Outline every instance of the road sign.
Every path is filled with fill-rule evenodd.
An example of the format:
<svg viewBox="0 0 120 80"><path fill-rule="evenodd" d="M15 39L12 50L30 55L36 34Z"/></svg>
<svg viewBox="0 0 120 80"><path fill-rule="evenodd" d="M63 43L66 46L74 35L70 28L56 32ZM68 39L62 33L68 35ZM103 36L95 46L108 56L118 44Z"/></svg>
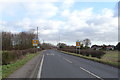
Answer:
<svg viewBox="0 0 120 80"><path fill-rule="evenodd" d="M33 44L33 46L38 46L38 44Z"/></svg>
<svg viewBox="0 0 120 80"><path fill-rule="evenodd" d="M33 46L38 46L38 40L37 39L33 39L32 42Z"/></svg>
<svg viewBox="0 0 120 80"><path fill-rule="evenodd" d="M76 42L76 54L79 48L79 55L80 53L80 47L81 45L79 40L77 41Z"/></svg>
<svg viewBox="0 0 120 80"><path fill-rule="evenodd" d="M80 41L76 41L76 47L80 47Z"/></svg>

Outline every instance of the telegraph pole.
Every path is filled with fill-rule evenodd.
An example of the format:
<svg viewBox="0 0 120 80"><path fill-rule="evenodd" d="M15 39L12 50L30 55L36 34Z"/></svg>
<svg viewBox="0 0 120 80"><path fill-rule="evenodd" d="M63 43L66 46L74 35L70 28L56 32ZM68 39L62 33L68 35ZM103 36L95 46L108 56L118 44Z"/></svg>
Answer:
<svg viewBox="0 0 120 80"><path fill-rule="evenodd" d="M38 26L37 28L37 40L38 38Z"/></svg>
<svg viewBox="0 0 120 80"><path fill-rule="evenodd" d="M44 41L43 39L43 43L44 45Z"/></svg>
<svg viewBox="0 0 120 80"><path fill-rule="evenodd" d="M60 42L60 32L59 34L59 44Z"/></svg>
<svg viewBox="0 0 120 80"><path fill-rule="evenodd" d="M59 33L59 50L60 48L60 31Z"/></svg>
<svg viewBox="0 0 120 80"><path fill-rule="evenodd" d="M32 45L33 43L34 48L39 48L39 44L40 44L38 37L38 26L37 29L37 34L36 32L35 37L32 41Z"/></svg>

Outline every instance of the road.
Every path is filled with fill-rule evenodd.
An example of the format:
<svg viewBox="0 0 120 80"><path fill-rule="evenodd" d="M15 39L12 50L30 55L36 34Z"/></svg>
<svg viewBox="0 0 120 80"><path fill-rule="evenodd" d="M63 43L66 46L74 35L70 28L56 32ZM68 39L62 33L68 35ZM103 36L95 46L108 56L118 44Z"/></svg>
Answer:
<svg viewBox="0 0 120 80"><path fill-rule="evenodd" d="M52 50L48 50L44 53L44 57L41 73L41 78L98 78L98 80L105 80L102 78L118 78L118 69L104 64L99 63L89 60L88 60L78 57L70 55L64 54L58 51Z"/></svg>
<svg viewBox="0 0 120 80"><path fill-rule="evenodd" d="M56 50L47 50L43 52L41 53L43 54L41 54L35 58L30 62L28 64L26 68L28 70L25 70L25 66L23 69L20 69L13 73L10 77L11 78L15 78L13 77L18 78L27 78L29 76L25 77L19 76L20 74L25 75L31 71L32 75L31 77L29 77L30 78L34 78L33 77L33 74L35 79L35 77L38 78L43 78L41 79L48 78L76 78L80 79L79 78L83 79L87 78L89 80L93 78L95 78L95 80L106 80L106 78L108 78L107 80L119 80L114 78L118 78L118 69L107 65L96 62L89 60L74 56L62 53ZM37 67L33 66L33 64L36 64ZM37 70L34 70L35 69ZM22 73L23 72L25 73Z"/></svg>

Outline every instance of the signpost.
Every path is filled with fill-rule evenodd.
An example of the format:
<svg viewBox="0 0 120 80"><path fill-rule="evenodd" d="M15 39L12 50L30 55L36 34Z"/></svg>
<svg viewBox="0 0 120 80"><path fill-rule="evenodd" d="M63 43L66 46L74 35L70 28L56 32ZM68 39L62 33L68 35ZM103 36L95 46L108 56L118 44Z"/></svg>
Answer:
<svg viewBox="0 0 120 80"><path fill-rule="evenodd" d="M76 53L77 55L77 50L79 47L79 55L80 53L80 45L81 47L80 42L78 39L76 42Z"/></svg>
<svg viewBox="0 0 120 80"><path fill-rule="evenodd" d="M39 44L38 39L33 39L32 42L33 46L38 46L38 42Z"/></svg>
<svg viewBox="0 0 120 80"><path fill-rule="evenodd" d="M32 44L35 50L36 47L37 49L37 51L40 47L39 48L39 44L38 31L38 26L37 29L37 36L32 40Z"/></svg>
<svg viewBox="0 0 120 80"><path fill-rule="evenodd" d="M80 47L80 41L77 41L76 43L76 47Z"/></svg>

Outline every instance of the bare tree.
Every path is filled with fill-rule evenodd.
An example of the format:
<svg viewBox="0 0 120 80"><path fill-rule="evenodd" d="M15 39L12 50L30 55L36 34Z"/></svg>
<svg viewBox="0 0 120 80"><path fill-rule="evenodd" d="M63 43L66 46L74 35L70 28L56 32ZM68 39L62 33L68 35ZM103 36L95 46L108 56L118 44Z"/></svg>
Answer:
<svg viewBox="0 0 120 80"><path fill-rule="evenodd" d="M2 49L5 50L11 50L12 48L12 34L9 32L2 32Z"/></svg>
<svg viewBox="0 0 120 80"><path fill-rule="evenodd" d="M37 36L33 33L23 32L16 34L15 34L8 32L2 32L2 49L5 50L19 49L21 50L24 49L32 48L33 47L32 44L32 40Z"/></svg>
<svg viewBox="0 0 120 80"><path fill-rule="evenodd" d="M83 43L85 47L89 47L91 44L91 43L90 39L85 39L84 38Z"/></svg>

